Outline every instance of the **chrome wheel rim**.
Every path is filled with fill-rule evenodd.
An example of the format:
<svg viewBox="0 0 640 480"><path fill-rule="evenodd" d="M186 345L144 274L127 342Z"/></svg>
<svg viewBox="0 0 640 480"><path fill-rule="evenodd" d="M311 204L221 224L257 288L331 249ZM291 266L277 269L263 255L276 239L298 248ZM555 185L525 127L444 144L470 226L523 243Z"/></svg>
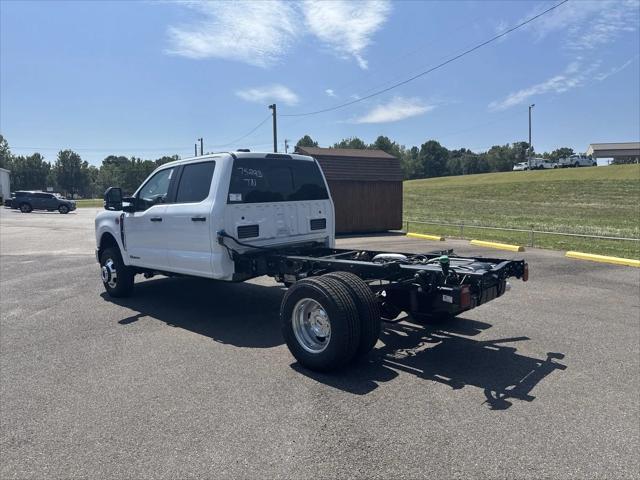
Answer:
<svg viewBox="0 0 640 480"><path fill-rule="evenodd" d="M329 346L331 335L331 325L329 317L325 309L316 301L309 298L299 300L293 309L292 320L293 332L299 344L307 351L311 353L316 354L323 352Z"/></svg>
<svg viewBox="0 0 640 480"><path fill-rule="evenodd" d="M113 259L108 258L104 263L101 269L101 276L103 283L111 288L115 288L117 285L117 271Z"/></svg>

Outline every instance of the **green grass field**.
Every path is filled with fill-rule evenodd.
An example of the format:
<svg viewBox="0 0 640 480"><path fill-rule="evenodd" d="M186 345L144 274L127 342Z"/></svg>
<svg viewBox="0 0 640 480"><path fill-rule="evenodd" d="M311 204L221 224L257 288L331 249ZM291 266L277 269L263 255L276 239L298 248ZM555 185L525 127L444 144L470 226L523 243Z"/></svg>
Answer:
<svg viewBox="0 0 640 480"><path fill-rule="evenodd" d="M94 208L96 207L101 208L105 205L103 199L81 199L76 201L76 206L79 208L93 207Z"/></svg>
<svg viewBox="0 0 640 480"><path fill-rule="evenodd" d="M507 232L473 229L472 225L530 229L548 231L636 238L640 237L640 164L523 172L509 172L413 180L404 182L404 220L424 220L447 223L464 223L464 237L507 242L528 245L530 240L529 233ZM536 247L579 251L638 259L640 255L640 242L628 242L613 240L600 240L536 234L533 241ZM410 231L440 234L455 237L460 237L460 228L411 224Z"/></svg>

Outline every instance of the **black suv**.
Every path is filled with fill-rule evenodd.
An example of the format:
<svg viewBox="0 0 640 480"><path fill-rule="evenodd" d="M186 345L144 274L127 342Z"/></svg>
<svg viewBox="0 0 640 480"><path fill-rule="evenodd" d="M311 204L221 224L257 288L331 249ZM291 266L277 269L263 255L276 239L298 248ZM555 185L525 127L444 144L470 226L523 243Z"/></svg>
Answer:
<svg viewBox="0 0 640 480"><path fill-rule="evenodd" d="M65 199L57 193L22 191L18 191L12 196L10 204L11 208L18 209L24 213L28 213L34 210L44 210L51 211L58 210L61 214L65 214L76 209L76 205L75 201Z"/></svg>

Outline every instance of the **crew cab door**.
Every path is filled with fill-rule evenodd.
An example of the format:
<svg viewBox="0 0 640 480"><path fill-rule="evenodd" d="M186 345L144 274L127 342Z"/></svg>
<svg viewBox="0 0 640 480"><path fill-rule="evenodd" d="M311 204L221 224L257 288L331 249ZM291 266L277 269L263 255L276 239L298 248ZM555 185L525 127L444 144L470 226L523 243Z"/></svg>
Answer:
<svg viewBox="0 0 640 480"><path fill-rule="evenodd" d="M135 197L136 203L136 211L124 213L124 230L126 253L129 258L129 263L137 266L162 270L168 270L167 251L166 216L166 202L169 197L170 188L174 179L175 168L168 168L159 171L149 178L139 190Z"/></svg>
<svg viewBox="0 0 640 480"><path fill-rule="evenodd" d="M173 272L206 277L211 277L213 273L212 250L212 240L213 236L211 216L212 204L212 180L216 163L212 159L197 163L190 163L182 166L177 173L175 199L166 206L165 223L169 270Z"/></svg>

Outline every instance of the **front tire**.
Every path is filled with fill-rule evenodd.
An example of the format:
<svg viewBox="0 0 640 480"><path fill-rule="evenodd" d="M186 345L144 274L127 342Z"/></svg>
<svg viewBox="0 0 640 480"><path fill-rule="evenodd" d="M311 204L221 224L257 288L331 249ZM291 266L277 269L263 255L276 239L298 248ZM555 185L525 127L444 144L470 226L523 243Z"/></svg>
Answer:
<svg viewBox="0 0 640 480"><path fill-rule="evenodd" d="M316 277L299 280L287 291L281 304L280 315L283 335L289 349L298 362L303 366L313 371L330 371L346 365L356 354L360 338L360 327L357 308L348 289L336 278Z"/></svg>
<svg viewBox="0 0 640 480"><path fill-rule="evenodd" d="M105 289L110 297L117 298L128 297L133 293L134 283L134 274L131 268L127 267L123 262L118 248L108 248L102 253L100 262L101 268L101 276Z"/></svg>
<svg viewBox="0 0 640 480"><path fill-rule="evenodd" d="M60 205L58 209L59 213L62 214L67 214L69 212L69 208L65 205Z"/></svg>
<svg viewBox="0 0 640 480"><path fill-rule="evenodd" d="M29 213L33 210L32 209L31 205L27 203L22 203L19 208L22 213Z"/></svg>

